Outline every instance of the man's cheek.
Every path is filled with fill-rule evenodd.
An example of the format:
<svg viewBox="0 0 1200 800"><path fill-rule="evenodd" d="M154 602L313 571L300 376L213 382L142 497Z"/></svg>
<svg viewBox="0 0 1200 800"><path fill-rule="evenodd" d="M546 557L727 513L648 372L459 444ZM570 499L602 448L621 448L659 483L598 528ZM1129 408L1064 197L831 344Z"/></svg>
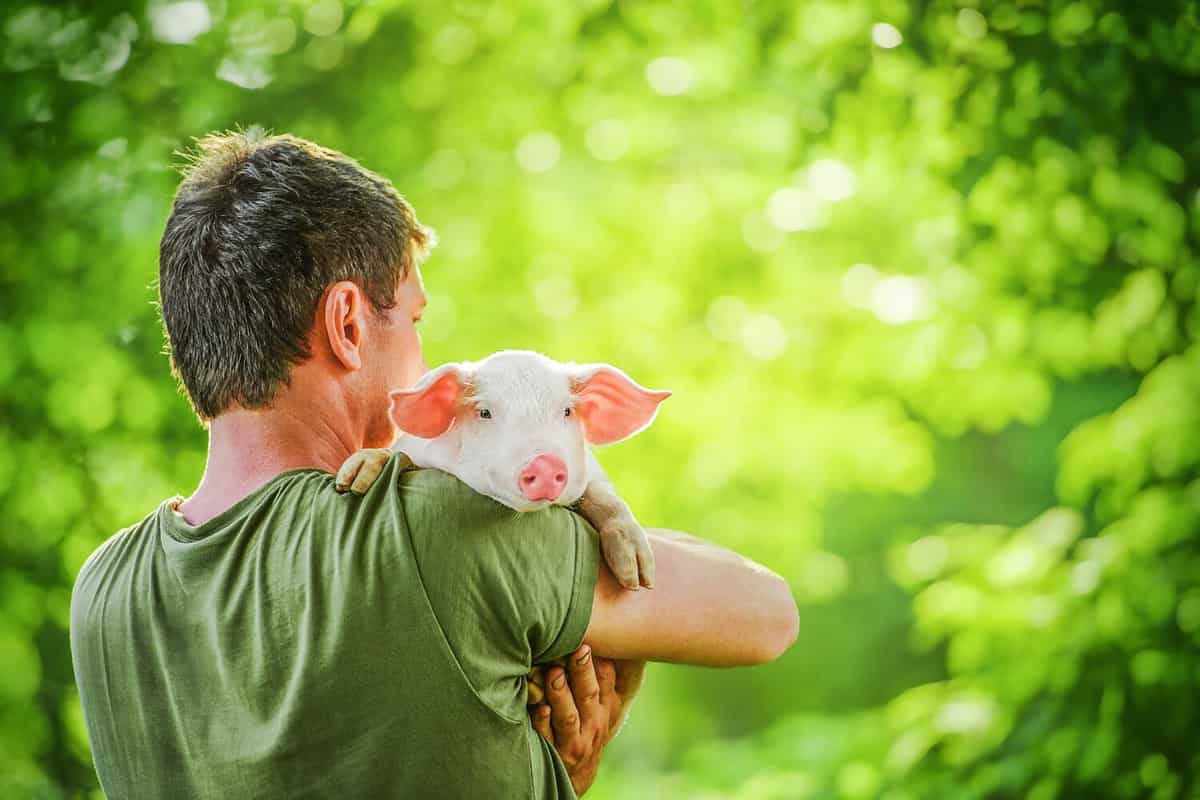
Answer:
<svg viewBox="0 0 1200 800"><path fill-rule="evenodd" d="M409 373L410 385L414 384L425 374L430 370L423 355L421 343L419 337L416 340L414 348L408 353L405 361Z"/></svg>

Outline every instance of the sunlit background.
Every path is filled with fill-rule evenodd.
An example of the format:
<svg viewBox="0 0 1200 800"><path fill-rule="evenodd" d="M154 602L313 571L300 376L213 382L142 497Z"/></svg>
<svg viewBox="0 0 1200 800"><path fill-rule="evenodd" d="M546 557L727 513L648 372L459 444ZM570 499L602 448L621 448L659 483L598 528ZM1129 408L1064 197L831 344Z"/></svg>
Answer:
<svg viewBox="0 0 1200 800"><path fill-rule="evenodd" d="M257 124L337 148L391 179L442 240L424 269L431 300L423 331L431 365L520 346L562 359L616 363L645 385L675 390L652 429L600 456L643 522L689 530L744 552L788 577L800 605L801 637L784 659L761 668L720 671L656 665L589 797L639 799L1196 797L1200 787L1200 371L1196 187L1200 153L1200 20L1193 2L918 2L455 2L238 2L11 4L0 20L0 427L0 797L99 797L66 645L69 590L81 562L106 537L198 482L206 438L170 379L154 307L157 248L185 149L204 132Z"/></svg>

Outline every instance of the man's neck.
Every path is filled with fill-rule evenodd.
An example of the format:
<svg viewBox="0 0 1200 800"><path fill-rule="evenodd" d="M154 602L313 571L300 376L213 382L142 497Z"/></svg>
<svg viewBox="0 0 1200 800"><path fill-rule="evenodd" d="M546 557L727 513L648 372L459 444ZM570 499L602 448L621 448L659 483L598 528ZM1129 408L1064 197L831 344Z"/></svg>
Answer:
<svg viewBox="0 0 1200 800"><path fill-rule="evenodd" d="M267 410L231 410L217 416L210 423L208 455L204 474L196 491L176 508L190 525L199 525L226 510L237 502L281 473L292 469L313 468L335 473L348 456L363 445L360 437L354 435L344 416L331 415L325 416L310 409L295 409L284 401Z"/></svg>

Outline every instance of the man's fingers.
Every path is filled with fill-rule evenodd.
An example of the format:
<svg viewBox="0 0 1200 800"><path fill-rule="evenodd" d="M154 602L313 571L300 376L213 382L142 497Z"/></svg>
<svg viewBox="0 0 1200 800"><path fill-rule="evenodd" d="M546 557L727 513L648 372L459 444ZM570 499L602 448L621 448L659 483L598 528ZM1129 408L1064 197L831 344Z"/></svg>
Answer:
<svg viewBox="0 0 1200 800"><path fill-rule="evenodd" d="M535 666L531 670L527 677L527 705L535 705L543 702L545 698L545 679L544 670L540 667Z"/></svg>
<svg viewBox="0 0 1200 800"><path fill-rule="evenodd" d="M562 668L556 667L548 672L549 683L547 688L547 692L551 711L551 724L556 738L562 740L579 736L579 714L573 699L566 675Z"/></svg>
<svg viewBox="0 0 1200 800"><path fill-rule="evenodd" d="M588 724L600 713L600 691L590 648L584 644L568 658L568 666L571 692L580 715L580 725L581 729Z"/></svg>
<svg viewBox="0 0 1200 800"><path fill-rule="evenodd" d="M555 744L550 722L551 710L549 706L544 704L539 704L530 708L530 715L534 730L552 746L556 745Z"/></svg>
<svg viewBox="0 0 1200 800"><path fill-rule="evenodd" d="M596 673L600 696L600 703L606 707L611 707L614 699L616 679L616 669L614 663L608 659L593 657L593 661Z"/></svg>

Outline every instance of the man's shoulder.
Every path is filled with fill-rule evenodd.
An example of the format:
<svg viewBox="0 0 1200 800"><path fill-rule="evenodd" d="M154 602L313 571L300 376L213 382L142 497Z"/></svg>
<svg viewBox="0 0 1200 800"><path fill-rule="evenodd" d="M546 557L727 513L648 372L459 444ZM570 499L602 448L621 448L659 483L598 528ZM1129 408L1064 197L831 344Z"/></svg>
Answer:
<svg viewBox="0 0 1200 800"><path fill-rule="evenodd" d="M436 516L441 517L447 516L475 518L482 520L501 517L507 509L493 499L477 492L453 474L434 468L423 468L411 467L400 472L396 486L406 507L414 510L426 508L433 509Z"/></svg>
<svg viewBox="0 0 1200 800"><path fill-rule="evenodd" d="M115 532L97 546L87 557L77 572L72 588L71 599L73 608L96 593L98 579L103 578L107 581L117 579L124 565L136 565L140 560L140 553L149 543L148 538L153 534L158 517L170 500L164 501L138 521Z"/></svg>

